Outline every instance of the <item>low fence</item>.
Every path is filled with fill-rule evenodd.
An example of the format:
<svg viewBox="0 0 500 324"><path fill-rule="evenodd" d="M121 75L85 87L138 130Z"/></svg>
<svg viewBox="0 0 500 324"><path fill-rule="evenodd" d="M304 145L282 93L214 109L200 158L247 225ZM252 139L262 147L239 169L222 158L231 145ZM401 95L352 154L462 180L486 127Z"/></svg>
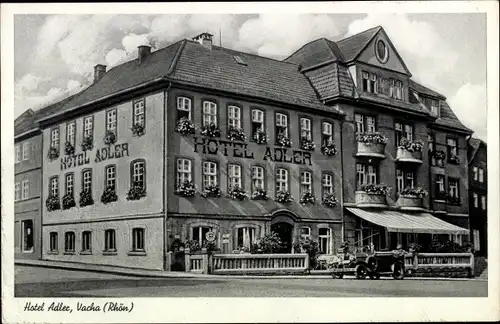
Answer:
<svg viewBox="0 0 500 324"><path fill-rule="evenodd" d="M407 255L405 258L405 265L406 271L417 277L473 277L475 265L474 260L474 255L471 253L419 253L415 255Z"/></svg>
<svg viewBox="0 0 500 324"><path fill-rule="evenodd" d="M216 254L211 257L211 273L218 274L222 274L267 273L304 273L309 267L309 259L307 254Z"/></svg>

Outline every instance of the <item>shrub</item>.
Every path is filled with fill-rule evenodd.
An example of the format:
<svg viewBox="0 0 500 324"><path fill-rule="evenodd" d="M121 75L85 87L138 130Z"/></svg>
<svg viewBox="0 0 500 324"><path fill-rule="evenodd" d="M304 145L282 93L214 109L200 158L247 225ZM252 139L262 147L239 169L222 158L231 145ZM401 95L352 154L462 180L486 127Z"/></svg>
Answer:
<svg viewBox="0 0 500 324"><path fill-rule="evenodd" d="M247 196L246 192L240 187L237 184L229 189L228 194L229 198L237 200L243 200L248 197Z"/></svg>
<svg viewBox="0 0 500 324"><path fill-rule="evenodd" d="M142 124L138 123L137 123L133 125L131 129L134 136L142 136L144 133L144 126Z"/></svg>
<svg viewBox="0 0 500 324"><path fill-rule="evenodd" d="M274 232L273 232L269 234L266 234L262 237L254 244L253 249L254 252L267 254L280 252L280 251L283 246L283 244L278 234Z"/></svg>
<svg viewBox="0 0 500 324"><path fill-rule="evenodd" d="M301 197L299 201L299 203L304 205L310 203L310 204L314 204L316 200L315 196L310 192L308 191L309 192L304 192Z"/></svg>
<svg viewBox="0 0 500 324"><path fill-rule="evenodd" d="M258 128L255 133L254 132L253 138L257 144L266 144L268 141L268 137L266 132L260 128Z"/></svg>
<svg viewBox="0 0 500 324"><path fill-rule="evenodd" d="M288 136L284 134L278 134L276 140L276 142L277 144L282 146L283 147L290 147L292 143L291 142Z"/></svg>
<svg viewBox="0 0 500 324"><path fill-rule="evenodd" d="M268 200L269 198L269 197L266 190L262 188L257 188L252 194L251 199L254 200Z"/></svg>
<svg viewBox="0 0 500 324"><path fill-rule="evenodd" d="M68 155L74 155L75 151L75 149L73 145L69 142L67 142L69 141L65 142L65 154Z"/></svg>
<svg viewBox="0 0 500 324"><path fill-rule="evenodd" d="M360 190L365 192L370 195L386 195L390 193L391 188L385 185L379 184L366 184L368 185L363 185L360 189Z"/></svg>
<svg viewBox="0 0 500 324"><path fill-rule="evenodd" d="M50 194L46 200L46 207L49 212L52 211L61 209L59 197L51 195Z"/></svg>
<svg viewBox="0 0 500 324"><path fill-rule="evenodd" d="M335 194L331 193L326 193L323 197L323 205L324 205L331 208L336 207L338 203L338 199L336 198Z"/></svg>
<svg viewBox="0 0 500 324"><path fill-rule="evenodd" d="M317 242L307 239L305 240L299 240L298 243L294 244L296 250L297 246L300 250L300 251L304 251L308 255L309 261L309 267L307 270L310 272L311 269L315 269L317 265L318 261L319 251L319 245Z"/></svg>
<svg viewBox="0 0 500 324"><path fill-rule="evenodd" d="M302 138L301 139L301 149L305 150L312 151L315 149L315 145L313 141L311 139L304 137Z"/></svg>
<svg viewBox="0 0 500 324"><path fill-rule="evenodd" d="M92 150L93 148L93 137L90 135L88 135L84 137L81 144L82 151Z"/></svg>
<svg viewBox="0 0 500 324"><path fill-rule="evenodd" d="M334 142L333 141L329 141L327 144L323 144L321 148L321 151L323 155L329 156L333 156L337 154L338 152L338 150Z"/></svg>
<svg viewBox="0 0 500 324"><path fill-rule="evenodd" d="M198 241L192 240L188 240L185 244L185 248L190 250L191 253L201 251L201 247Z"/></svg>
<svg viewBox="0 0 500 324"><path fill-rule="evenodd" d="M51 161L57 159L59 156L59 151L58 149L54 147L50 147L48 153L48 157Z"/></svg>

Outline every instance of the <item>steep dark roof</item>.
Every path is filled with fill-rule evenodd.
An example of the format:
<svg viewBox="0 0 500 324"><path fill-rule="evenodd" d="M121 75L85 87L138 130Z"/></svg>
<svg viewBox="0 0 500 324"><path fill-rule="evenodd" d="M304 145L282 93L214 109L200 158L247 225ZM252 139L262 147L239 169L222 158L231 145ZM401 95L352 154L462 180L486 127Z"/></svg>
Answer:
<svg viewBox="0 0 500 324"><path fill-rule="evenodd" d="M473 160L475 156L481 145L487 146L486 142L483 141L479 139L471 137L468 142L469 148L468 153L468 163L470 164Z"/></svg>
<svg viewBox="0 0 500 324"><path fill-rule="evenodd" d="M472 134L473 132L472 130L463 125L446 101L440 101L440 118L436 119L435 124L442 126L449 127L461 130Z"/></svg>
<svg viewBox="0 0 500 324"><path fill-rule="evenodd" d="M325 62L337 60L342 61L344 60L343 54L335 43L325 38L321 38L306 44L290 56L282 61L295 64L300 64L302 69L306 69Z"/></svg>
<svg viewBox="0 0 500 324"><path fill-rule="evenodd" d="M344 56L344 61L347 62L353 61L361 52L368 44L372 39L382 28L381 26L378 26L359 33L351 36L338 41L336 43Z"/></svg>
<svg viewBox="0 0 500 324"><path fill-rule="evenodd" d="M413 80L410 79L410 88L413 89L419 93L421 93L430 96L435 97L439 99L445 100L446 98L445 96L429 88L418 83Z"/></svg>
<svg viewBox="0 0 500 324"><path fill-rule="evenodd" d="M32 109L28 109L15 119L14 126L14 136L16 136L36 128L37 126L35 122L35 113Z"/></svg>
<svg viewBox="0 0 500 324"><path fill-rule="evenodd" d="M334 98L340 96L354 98L355 96L355 86L348 70L346 66L338 62L335 62L320 68L305 72L306 75L322 100Z"/></svg>

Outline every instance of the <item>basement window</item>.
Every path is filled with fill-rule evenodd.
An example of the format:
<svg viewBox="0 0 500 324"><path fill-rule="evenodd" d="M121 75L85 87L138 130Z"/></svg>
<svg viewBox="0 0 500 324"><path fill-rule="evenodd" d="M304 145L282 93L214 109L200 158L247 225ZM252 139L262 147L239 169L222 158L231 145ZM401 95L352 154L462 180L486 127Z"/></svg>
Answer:
<svg viewBox="0 0 500 324"><path fill-rule="evenodd" d="M242 58L242 57L236 55L234 56L233 56L236 61L238 64L247 66L247 64Z"/></svg>

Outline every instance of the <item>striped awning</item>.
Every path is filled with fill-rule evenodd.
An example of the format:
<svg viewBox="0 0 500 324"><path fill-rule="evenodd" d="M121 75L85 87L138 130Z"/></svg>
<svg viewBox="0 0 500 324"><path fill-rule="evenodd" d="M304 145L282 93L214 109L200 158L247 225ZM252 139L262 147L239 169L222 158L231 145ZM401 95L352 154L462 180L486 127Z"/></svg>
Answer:
<svg viewBox="0 0 500 324"><path fill-rule="evenodd" d="M421 213L409 214L396 211L382 210L378 211L366 210L358 208L345 208L355 215L369 222L386 228L390 232L411 233L434 234L469 234L469 230L449 223L442 220L427 213Z"/></svg>

